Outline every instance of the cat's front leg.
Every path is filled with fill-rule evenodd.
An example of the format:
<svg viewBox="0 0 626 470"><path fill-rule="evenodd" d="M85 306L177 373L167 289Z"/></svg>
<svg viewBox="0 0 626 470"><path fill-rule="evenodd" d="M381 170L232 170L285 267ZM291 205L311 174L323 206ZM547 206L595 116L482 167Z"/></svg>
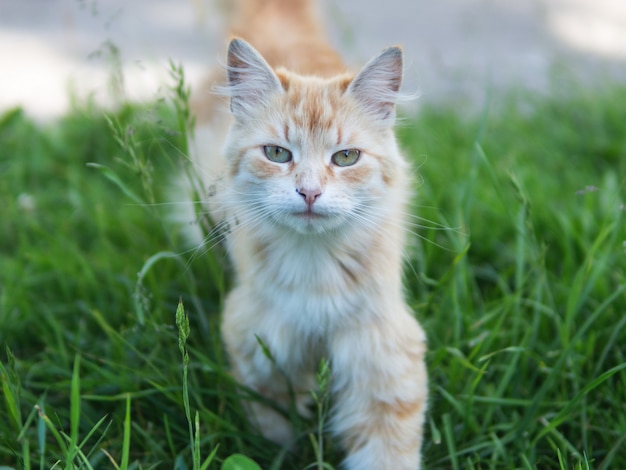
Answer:
<svg viewBox="0 0 626 470"><path fill-rule="evenodd" d="M310 399L309 391L313 385L312 374L306 372L294 361L289 362L289 357L298 356L297 344L287 328L275 321L258 321L268 315L258 308L251 308L255 303L250 299L255 297L242 288L237 288L229 296L226 302L222 326L222 336L228 352L232 373L237 381L258 393L283 410L288 410L291 405L290 400L294 397L296 410L300 415L307 416ZM283 445L289 445L294 437L294 431L290 422L284 415L272 407L259 401L247 400L244 404L251 423L268 439Z"/></svg>
<svg viewBox="0 0 626 470"><path fill-rule="evenodd" d="M309 408L311 401L310 390L314 388L313 374L300 375L298 384L289 384L284 375L276 370L275 366L267 357L260 360L265 363L261 367L267 367L266 373L259 373L259 368L254 367L260 362L241 357L236 353L231 355L231 359L233 374L238 381L261 395L285 412L289 411L291 407L295 405L295 410L301 417L310 418L311 413ZM249 420L261 433L267 439L284 446L292 445L296 436L291 422L280 412L268 404L254 400L246 400L244 404Z"/></svg>
<svg viewBox="0 0 626 470"><path fill-rule="evenodd" d="M427 396L427 375L424 361L425 345L424 333L413 317L404 311L391 319L378 319L336 334L332 344L333 386L335 397L335 406L331 429L340 437L347 452L343 467L349 470L386 470L415 470L420 468L420 451L422 439L422 432Z"/></svg>

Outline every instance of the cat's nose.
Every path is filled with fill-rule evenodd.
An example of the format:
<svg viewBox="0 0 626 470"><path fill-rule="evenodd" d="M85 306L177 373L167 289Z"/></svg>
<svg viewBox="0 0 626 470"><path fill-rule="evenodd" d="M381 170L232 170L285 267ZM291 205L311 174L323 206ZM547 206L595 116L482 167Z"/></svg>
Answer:
<svg viewBox="0 0 626 470"><path fill-rule="evenodd" d="M295 190L303 197L307 205L310 207L314 204L317 199L321 196L322 192L321 188L301 188Z"/></svg>

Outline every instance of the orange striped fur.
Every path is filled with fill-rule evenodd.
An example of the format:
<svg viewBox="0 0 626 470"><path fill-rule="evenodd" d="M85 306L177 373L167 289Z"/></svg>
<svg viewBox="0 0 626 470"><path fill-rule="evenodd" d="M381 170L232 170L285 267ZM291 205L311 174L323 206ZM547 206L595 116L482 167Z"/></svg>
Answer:
<svg viewBox="0 0 626 470"><path fill-rule="evenodd" d="M284 405L289 395L284 373L297 391L299 411L307 413L307 391L314 387L313 376L322 357L331 363L333 403L330 431L339 437L346 451L344 469L418 469L427 396L427 376L424 361L425 335L402 297L402 252L405 245L407 203L411 195L410 168L397 146L393 131L395 102L402 75L402 51L395 46L384 50L355 74L349 71L325 39L310 0L241 0L227 55L227 70L213 76L226 90L220 97L202 92L193 107L197 118L194 161L204 185L213 189L205 204L216 224L228 229L224 240L235 271L235 286L225 301L222 332L235 377L243 384ZM277 412L256 402L247 404L251 420L267 438L289 445L295 437L290 424ZM275 363L266 358L257 337L269 348Z"/></svg>

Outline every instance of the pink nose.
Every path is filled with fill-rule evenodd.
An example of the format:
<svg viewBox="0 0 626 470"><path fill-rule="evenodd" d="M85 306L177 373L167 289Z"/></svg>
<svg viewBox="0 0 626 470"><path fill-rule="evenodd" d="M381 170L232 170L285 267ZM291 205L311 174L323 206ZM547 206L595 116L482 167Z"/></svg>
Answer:
<svg viewBox="0 0 626 470"><path fill-rule="evenodd" d="M309 207L312 206L317 199L322 193L321 189L317 188L310 189L306 188L301 188L296 190L305 200L306 203Z"/></svg>

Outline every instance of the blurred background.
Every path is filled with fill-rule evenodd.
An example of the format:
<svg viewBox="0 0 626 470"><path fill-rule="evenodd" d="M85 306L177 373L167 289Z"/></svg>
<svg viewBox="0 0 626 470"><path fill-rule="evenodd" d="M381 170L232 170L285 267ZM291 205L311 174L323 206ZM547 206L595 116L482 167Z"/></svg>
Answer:
<svg viewBox="0 0 626 470"><path fill-rule="evenodd" d="M422 101L458 100L461 105L480 104L489 91L515 87L545 92L558 80L571 80L593 88L626 79L626 2L622 0L441 0L437 1L399 0L370 1L354 0L320 0L320 8L330 36L350 64L357 66L388 44L403 44L407 56L405 91L419 93ZM108 104L127 99L137 100L154 98L167 79L170 59L184 66L189 82L197 83L210 66L220 61L224 37L224 10L229 3L225 0L0 0L0 111L20 104L34 118L45 120L66 112L73 100L94 99L97 103Z"/></svg>

